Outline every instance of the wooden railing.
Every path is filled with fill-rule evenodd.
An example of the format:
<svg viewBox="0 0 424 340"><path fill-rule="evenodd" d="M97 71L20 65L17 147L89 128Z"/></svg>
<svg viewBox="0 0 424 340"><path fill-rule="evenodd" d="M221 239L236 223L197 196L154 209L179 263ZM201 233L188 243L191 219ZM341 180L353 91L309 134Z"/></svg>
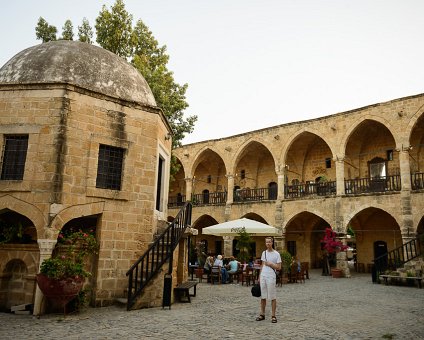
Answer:
<svg viewBox="0 0 424 340"><path fill-rule="evenodd" d="M278 192L277 193L277 188L259 188L251 189L248 188L244 189L238 189L234 191L234 196L233 198L234 202L247 202L269 200L276 200Z"/></svg>
<svg viewBox="0 0 424 340"><path fill-rule="evenodd" d="M401 182L400 175L394 175L374 179L366 178L353 179L345 180L345 195L355 195L365 193L371 193L401 191ZM336 181L328 181L326 182L318 182L304 183L292 185L285 185L284 197L289 199L294 198L300 198L316 196L336 196ZM238 189L234 191L233 201L236 203L241 202L258 202L266 200L276 200L278 193L277 188L256 188L252 189L246 188L244 189ZM222 192L213 192L197 194L192 195L192 201L193 206L211 205L225 205L227 201L227 191ZM411 174L412 190L424 189L424 173ZM177 196L170 196L168 199L168 207L171 208L182 206L186 201L186 195L181 195Z"/></svg>
<svg viewBox="0 0 424 340"><path fill-rule="evenodd" d="M400 191L401 185L400 175L395 175L378 178L365 178L353 179L345 180L345 195L352 195L364 193L389 192L396 191Z"/></svg>
<svg viewBox="0 0 424 340"><path fill-rule="evenodd" d="M308 196L327 196L336 195L336 181L329 181L327 182L319 182L317 183L313 182L304 184L288 185L285 186L285 198L302 198Z"/></svg>
<svg viewBox="0 0 424 340"><path fill-rule="evenodd" d="M414 173L416 174L411 174L411 180L412 190L417 190L424 189L424 173Z"/></svg>
<svg viewBox="0 0 424 340"><path fill-rule="evenodd" d="M204 205L219 205L226 204L227 198L227 192L213 192L211 193L193 194L191 203L192 202L193 206Z"/></svg>
<svg viewBox="0 0 424 340"><path fill-rule="evenodd" d="M168 199L168 207L170 208L175 207L179 207L184 205L186 201L186 195L179 195L175 196L170 196Z"/></svg>
<svg viewBox="0 0 424 340"><path fill-rule="evenodd" d="M173 253L185 231L186 227L191 224L191 217L192 207L190 202L186 202L174 220L168 227L150 246L146 251L131 267L126 274L128 277L128 290L127 309L130 310L136 300L141 294L146 285L153 279L165 262L169 262L168 274L172 274Z"/></svg>

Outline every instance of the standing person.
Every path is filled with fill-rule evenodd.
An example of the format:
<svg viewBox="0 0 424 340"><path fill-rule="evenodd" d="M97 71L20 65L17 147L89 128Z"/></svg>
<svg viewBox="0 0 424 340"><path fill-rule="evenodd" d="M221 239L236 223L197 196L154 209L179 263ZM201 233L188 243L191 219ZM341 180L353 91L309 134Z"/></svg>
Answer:
<svg viewBox="0 0 424 340"><path fill-rule="evenodd" d="M279 253L272 248L273 241L272 237L266 237L265 240L266 250L262 254L261 258L262 264L259 276L261 291L260 314L256 319L256 321L261 321L265 319L266 299L271 300L272 311L272 315L271 319L272 323L277 323L276 312L276 270L281 270L281 257Z"/></svg>

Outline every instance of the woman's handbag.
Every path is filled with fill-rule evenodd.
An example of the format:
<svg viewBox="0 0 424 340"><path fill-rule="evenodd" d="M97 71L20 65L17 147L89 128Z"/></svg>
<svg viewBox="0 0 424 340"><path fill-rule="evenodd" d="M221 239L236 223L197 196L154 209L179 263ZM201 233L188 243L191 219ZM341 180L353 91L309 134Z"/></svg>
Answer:
<svg viewBox="0 0 424 340"><path fill-rule="evenodd" d="M252 296L256 297L260 297L261 295L261 289L259 284L254 284L251 289Z"/></svg>

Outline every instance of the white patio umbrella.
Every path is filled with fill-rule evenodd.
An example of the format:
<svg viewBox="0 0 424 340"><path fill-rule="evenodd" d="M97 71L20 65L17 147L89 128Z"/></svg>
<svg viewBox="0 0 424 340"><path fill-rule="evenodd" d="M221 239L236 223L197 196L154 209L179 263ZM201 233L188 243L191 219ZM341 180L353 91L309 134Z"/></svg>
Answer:
<svg viewBox="0 0 424 340"><path fill-rule="evenodd" d="M223 236L237 236L240 231L244 230L252 236L276 236L281 235L281 232L276 228L266 224L253 220L243 218L218 224L208 227L202 229L202 234L206 235Z"/></svg>

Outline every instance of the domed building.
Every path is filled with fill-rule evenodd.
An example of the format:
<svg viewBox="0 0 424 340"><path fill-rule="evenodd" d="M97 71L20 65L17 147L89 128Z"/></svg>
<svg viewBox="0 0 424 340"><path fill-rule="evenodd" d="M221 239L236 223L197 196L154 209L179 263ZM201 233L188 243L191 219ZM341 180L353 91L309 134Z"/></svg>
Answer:
<svg viewBox="0 0 424 340"><path fill-rule="evenodd" d="M125 297L128 286L127 270L147 249L160 225L166 225L168 189L172 131L163 113L157 106L153 95L146 81L137 70L123 59L104 49L85 43L69 41L54 41L31 47L17 54L0 69L0 143L2 148L0 187L0 234L3 226L17 226L20 230L18 242L0 244L0 309L5 310L20 304L34 304L34 315L41 312L42 296L36 285L36 278L41 262L52 255L60 232L70 228L93 229L100 244L99 254L91 262L93 275L90 279L92 305L101 306L111 304L115 298ZM149 305L155 305L154 299L149 297Z"/></svg>

